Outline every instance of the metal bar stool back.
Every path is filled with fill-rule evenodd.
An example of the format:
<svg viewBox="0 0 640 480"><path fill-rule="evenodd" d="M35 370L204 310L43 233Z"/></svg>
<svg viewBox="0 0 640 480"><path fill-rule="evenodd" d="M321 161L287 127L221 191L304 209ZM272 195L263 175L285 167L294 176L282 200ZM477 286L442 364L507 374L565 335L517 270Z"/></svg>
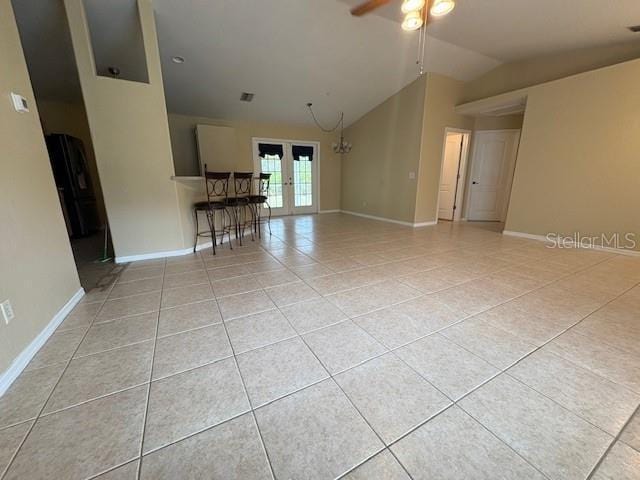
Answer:
<svg viewBox="0 0 640 480"><path fill-rule="evenodd" d="M253 224L253 212L250 206L250 198L252 194L253 180L253 172L233 172L234 197L230 198L228 202L234 212L236 231L236 237L242 246L242 240L246 226ZM247 219L247 214L251 217ZM252 241L253 239L253 229L252 231Z"/></svg>
<svg viewBox="0 0 640 480"><path fill-rule="evenodd" d="M229 242L230 248L232 248L230 235L231 217L226 208L229 190L230 172L209 172L205 163L205 177L207 200L194 205L196 224L196 244L199 236L211 236L213 253L215 256L218 235L220 235L220 244L223 245L225 232L229 237ZM198 217L198 211L205 211L209 227L209 233L203 234L199 232ZM216 230L216 221L220 227L220 234ZM194 252L196 247L194 244Z"/></svg>
<svg viewBox="0 0 640 480"><path fill-rule="evenodd" d="M258 237L261 238L262 208L265 204L269 210L268 219L269 233L271 236L271 229L270 225L271 215L271 208L268 202L268 198L271 174L272 173L261 173L256 177L254 179L255 185L255 195L251 195L250 200L250 204L252 205L254 217L254 230L258 232Z"/></svg>

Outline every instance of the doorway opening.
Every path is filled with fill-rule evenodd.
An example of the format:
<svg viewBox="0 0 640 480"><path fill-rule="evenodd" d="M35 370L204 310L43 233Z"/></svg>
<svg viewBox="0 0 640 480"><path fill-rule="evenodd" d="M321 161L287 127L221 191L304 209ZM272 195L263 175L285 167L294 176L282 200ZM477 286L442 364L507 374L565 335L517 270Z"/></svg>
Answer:
<svg viewBox="0 0 640 480"><path fill-rule="evenodd" d="M51 169L81 285L87 291L106 287L112 283L119 268L112 262L113 252L104 200L94 152L90 129L83 100L71 39L63 2L40 2L36 0L13 0L12 4L31 81L46 145L49 154ZM65 58L64 62L51 62L51 58ZM42 31L56 33L43 37Z"/></svg>
<svg viewBox="0 0 640 480"><path fill-rule="evenodd" d="M515 169L520 136L520 129L507 129L505 130L490 130L476 131L472 150L466 209L466 217L468 221L495 222L503 225L506 219Z"/></svg>
<svg viewBox="0 0 640 480"><path fill-rule="evenodd" d="M462 205L465 182L468 155L471 135L471 131L451 128L446 128L444 141L443 150L437 212L438 216L438 221L457 221L461 220L462 214Z"/></svg>
<svg viewBox="0 0 640 480"><path fill-rule="evenodd" d="M271 139L263 138L253 138L254 172L271 173L268 200L273 216L317 213L319 208L320 144L317 142Z"/></svg>

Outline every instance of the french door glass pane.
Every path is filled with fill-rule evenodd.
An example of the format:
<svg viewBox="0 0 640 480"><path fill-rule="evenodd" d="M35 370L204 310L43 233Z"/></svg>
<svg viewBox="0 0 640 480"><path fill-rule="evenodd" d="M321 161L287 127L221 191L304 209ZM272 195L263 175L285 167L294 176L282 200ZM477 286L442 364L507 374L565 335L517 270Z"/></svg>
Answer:
<svg viewBox="0 0 640 480"><path fill-rule="evenodd" d="M312 161L309 160L309 157L301 156L300 155L299 160L293 160L293 172L294 194L294 206L297 207L312 206L313 202L312 181Z"/></svg>
<svg viewBox="0 0 640 480"><path fill-rule="evenodd" d="M261 156L261 171L264 173L271 173L270 183L268 195L268 203L273 208L283 208L283 198L282 159L277 155L265 155L263 159Z"/></svg>

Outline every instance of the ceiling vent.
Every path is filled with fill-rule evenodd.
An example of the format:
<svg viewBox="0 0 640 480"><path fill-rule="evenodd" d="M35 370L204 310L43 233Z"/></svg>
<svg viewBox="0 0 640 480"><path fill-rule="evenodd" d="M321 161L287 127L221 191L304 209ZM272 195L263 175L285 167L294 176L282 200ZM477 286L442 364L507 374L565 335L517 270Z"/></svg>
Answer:
<svg viewBox="0 0 640 480"><path fill-rule="evenodd" d="M251 102L253 99L254 95L253 93L243 92L241 95L240 100L244 102Z"/></svg>
<svg viewBox="0 0 640 480"><path fill-rule="evenodd" d="M636 26L631 26L627 27L631 32L638 33L640 32L640 25L634 25Z"/></svg>

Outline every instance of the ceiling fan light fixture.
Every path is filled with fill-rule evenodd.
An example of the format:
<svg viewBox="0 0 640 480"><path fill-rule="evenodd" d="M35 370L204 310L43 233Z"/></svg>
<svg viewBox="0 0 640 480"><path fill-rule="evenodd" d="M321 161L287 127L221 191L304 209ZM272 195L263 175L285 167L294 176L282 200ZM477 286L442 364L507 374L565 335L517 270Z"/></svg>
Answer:
<svg viewBox="0 0 640 480"><path fill-rule="evenodd" d="M416 12L421 10L425 5L425 0L404 0L402 4L401 9L402 13L407 14L411 12Z"/></svg>
<svg viewBox="0 0 640 480"><path fill-rule="evenodd" d="M446 15L452 11L455 7L455 0L435 0L430 10L431 15L437 17Z"/></svg>
<svg viewBox="0 0 640 480"><path fill-rule="evenodd" d="M405 17L404 21L402 23L402 29L406 31L414 31L419 29L423 24L423 20L422 16L419 11L414 11L408 13Z"/></svg>

